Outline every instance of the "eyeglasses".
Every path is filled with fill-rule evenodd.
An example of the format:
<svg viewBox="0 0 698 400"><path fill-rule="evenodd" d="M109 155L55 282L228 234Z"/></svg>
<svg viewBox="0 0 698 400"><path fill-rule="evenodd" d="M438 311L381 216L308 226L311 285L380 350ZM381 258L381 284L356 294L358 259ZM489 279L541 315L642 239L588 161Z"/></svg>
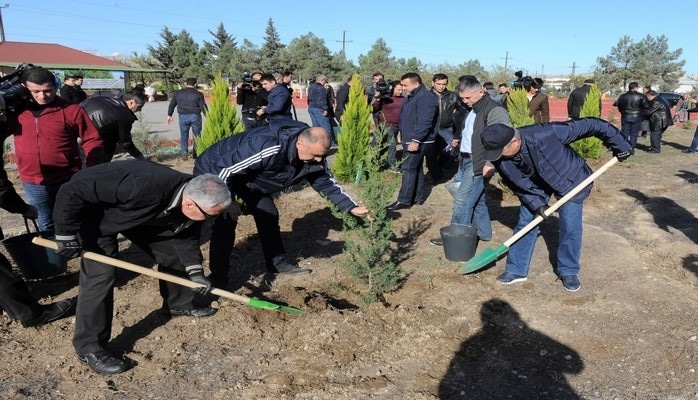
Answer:
<svg viewBox="0 0 698 400"><path fill-rule="evenodd" d="M192 201L192 202L197 208L204 216L207 219L212 219L216 217L214 216L209 214L204 211L196 202Z"/></svg>

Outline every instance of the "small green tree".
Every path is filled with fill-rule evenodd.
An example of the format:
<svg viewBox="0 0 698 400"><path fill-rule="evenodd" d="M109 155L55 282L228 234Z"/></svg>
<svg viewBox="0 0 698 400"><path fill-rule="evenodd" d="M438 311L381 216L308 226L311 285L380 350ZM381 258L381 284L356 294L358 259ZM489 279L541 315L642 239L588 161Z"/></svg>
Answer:
<svg viewBox="0 0 698 400"><path fill-rule="evenodd" d="M341 132L338 138L339 149L332 168L333 173L341 182L350 182L355 179L357 172L361 170L370 144L371 136L371 106L367 103L359 75L355 73L352 78L348 103L343 114Z"/></svg>
<svg viewBox="0 0 698 400"><path fill-rule="evenodd" d="M236 107L232 105L229 96L228 84L223 80L219 74L214 80L212 84L211 95L211 99L206 116L206 120L200 137L196 140L195 145L197 154L201 154L205 149L219 141L245 130L244 124L238 116Z"/></svg>
<svg viewBox="0 0 698 400"><path fill-rule="evenodd" d="M531 125L535 123L534 117L530 115L530 111L528 105L528 99L525 88L514 88L509 92L506 103L512 126L516 128L523 126Z"/></svg>
<svg viewBox="0 0 698 400"><path fill-rule="evenodd" d="M368 146L363 157L363 180L356 187L358 196L365 201L365 206L370 210L368 221L359 221L349 213L341 214L334 206L332 212L343 220L344 251L340 257L339 263L358 283L364 287L363 298L366 303L373 303L385 293L395 290L404 276L395 260L401 259L391 244L393 219L388 216L385 207L401 180L381 168L388 155L381 151L381 146ZM382 124L377 130L378 139L387 134L387 130Z"/></svg>
<svg viewBox="0 0 698 400"><path fill-rule="evenodd" d="M597 84L593 84L586 96L582 107L580 111L580 118L591 117L600 118L601 114L600 103L601 105L601 95ZM598 159L601 155L603 144L600 139L593 137L588 137L572 143L571 146L579 155L585 158Z"/></svg>

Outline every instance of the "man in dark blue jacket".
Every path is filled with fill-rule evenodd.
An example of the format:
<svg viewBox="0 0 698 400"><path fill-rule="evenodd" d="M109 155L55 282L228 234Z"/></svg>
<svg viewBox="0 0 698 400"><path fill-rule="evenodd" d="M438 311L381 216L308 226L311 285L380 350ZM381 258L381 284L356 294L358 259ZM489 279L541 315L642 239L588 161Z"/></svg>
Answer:
<svg viewBox="0 0 698 400"><path fill-rule="evenodd" d="M422 84L421 77L415 73L407 73L401 77L401 83L407 96L400 113L399 125L401 134L404 154L401 166L402 174L402 182L397 201L387 206L388 211L397 211L410 208L414 204L423 204L426 198L424 187L425 176L422 170L425 156L430 152L435 141L439 111L439 102L436 96Z"/></svg>
<svg viewBox="0 0 698 400"><path fill-rule="evenodd" d="M260 79L263 88L268 92L267 101L267 105L257 110L256 114L261 117L264 116L269 121L281 119L292 120L291 112L292 98L286 86L277 83L276 78L271 74L264 74Z"/></svg>
<svg viewBox="0 0 698 400"><path fill-rule="evenodd" d="M207 148L196 161L193 174L214 173L226 181L231 192L243 200L248 211L255 220L268 270L281 273L305 273L310 272L285 259L285 250L281 241L278 210L273 201L272 195L305 180L317 191L334 203L342 211L358 216L366 214L368 210L351 199L337 183L328 168L325 157L330 147L330 135L325 129L318 127L311 128L304 123L291 120L271 120L268 127L262 127L229 137ZM214 220L209 259L212 283L223 288L228 282L229 259L235 238L237 210L233 207Z"/></svg>
<svg viewBox="0 0 698 400"><path fill-rule="evenodd" d="M568 144L580 139L593 136L600 139L611 148L615 156L621 161L632 155L632 148L622 132L606 121L594 118L585 118L561 123L544 123L515 129L503 124L490 125L482 132L481 136L485 151L485 159L492 162L501 175L504 182L511 188L521 201L518 224L513 232L518 232L538 215L546 219L545 213L550 196L560 198L567 194L592 173L591 168ZM556 271L567 291L578 291L581 285L577 276L579 272L582 240L582 221L583 201L589 196L591 189L590 185L559 208L559 234ZM509 248L505 272L498 276L497 280L504 284L526 281L539 228L535 227Z"/></svg>

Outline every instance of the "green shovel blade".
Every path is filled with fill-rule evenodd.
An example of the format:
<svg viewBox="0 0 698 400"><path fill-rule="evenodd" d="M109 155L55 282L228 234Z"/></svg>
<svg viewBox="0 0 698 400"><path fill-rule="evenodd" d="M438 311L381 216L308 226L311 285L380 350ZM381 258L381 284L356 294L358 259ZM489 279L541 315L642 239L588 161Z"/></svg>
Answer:
<svg viewBox="0 0 698 400"><path fill-rule="evenodd" d="M293 307L280 305L267 301L254 298L250 298L247 304L252 307L256 308L272 310L280 310L296 315L302 315L303 311L299 309Z"/></svg>
<svg viewBox="0 0 698 400"><path fill-rule="evenodd" d="M508 248L504 243L495 249L489 247L469 260L460 270L460 274L466 274L474 272L488 265L497 260L499 256L507 252Z"/></svg>

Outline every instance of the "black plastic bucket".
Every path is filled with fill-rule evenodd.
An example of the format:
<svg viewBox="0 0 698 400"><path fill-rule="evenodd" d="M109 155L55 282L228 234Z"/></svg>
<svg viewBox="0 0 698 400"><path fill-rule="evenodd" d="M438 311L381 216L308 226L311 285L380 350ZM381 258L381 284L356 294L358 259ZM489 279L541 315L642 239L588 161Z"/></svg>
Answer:
<svg viewBox="0 0 698 400"><path fill-rule="evenodd" d="M39 236L46 238L52 238L53 232L30 232L28 224L25 218L25 223L28 233L4 239L2 243L26 280L34 280L47 279L65 273L67 269L67 261L53 250L32 243L33 238ZM35 229L37 223L34 221Z"/></svg>
<svg viewBox="0 0 698 400"><path fill-rule="evenodd" d="M478 242L477 229L474 225L468 224L451 224L451 225L441 228L440 231L446 258L451 261L466 261L472 258L475 254Z"/></svg>

